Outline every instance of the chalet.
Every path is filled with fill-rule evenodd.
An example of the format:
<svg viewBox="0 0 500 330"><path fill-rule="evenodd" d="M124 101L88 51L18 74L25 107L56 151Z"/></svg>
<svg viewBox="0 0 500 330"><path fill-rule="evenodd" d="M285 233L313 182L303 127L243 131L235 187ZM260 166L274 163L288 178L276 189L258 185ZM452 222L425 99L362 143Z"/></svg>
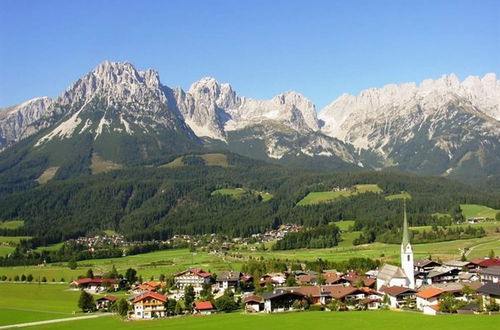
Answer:
<svg viewBox="0 0 500 330"><path fill-rule="evenodd" d="M359 284L366 287L371 287L375 286L376 282L376 279L368 277L368 276L358 274L357 272L351 271L344 275L342 278L347 281L350 285L355 286Z"/></svg>
<svg viewBox="0 0 500 330"><path fill-rule="evenodd" d="M390 287L382 286L379 291L383 293L388 296L389 300L389 305L393 308L411 307L415 300L415 295L416 291L410 288L398 286L394 286Z"/></svg>
<svg viewBox="0 0 500 330"><path fill-rule="evenodd" d="M478 270L478 275L479 273L480 277L481 282L486 283L490 282L493 283L500 283L500 266L490 266L492 267L483 268Z"/></svg>
<svg viewBox="0 0 500 330"><path fill-rule="evenodd" d="M262 297L264 301L264 311L268 313L273 312L281 312L286 311L293 310L292 304L296 301L303 301L305 297L302 293L294 292L280 289L272 292L262 294Z"/></svg>
<svg viewBox="0 0 500 330"><path fill-rule="evenodd" d="M467 261L455 260L451 260L446 262L445 263L444 261L443 266L445 266L458 269L458 270L473 271L475 267L475 264L471 262Z"/></svg>
<svg viewBox="0 0 500 330"><path fill-rule="evenodd" d="M262 298L262 297L255 295L249 295L243 299L243 302L245 306L245 311L248 312L259 312L263 310L264 308L264 302Z"/></svg>
<svg viewBox="0 0 500 330"><path fill-rule="evenodd" d="M434 268L427 276L424 281L426 284L445 282L454 282L458 281L460 270L460 269L454 267L442 266L440 267Z"/></svg>
<svg viewBox="0 0 500 330"><path fill-rule="evenodd" d="M489 258L487 259L475 259L471 261L474 265L475 266L475 270L478 271L481 269L493 266L500 266L500 258Z"/></svg>
<svg viewBox="0 0 500 330"><path fill-rule="evenodd" d="M285 284L287 278L285 274L281 273L268 273L263 276L261 280L265 281L272 280L272 283L274 283L280 286L284 285L284 282Z"/></svg>
<svg viewBox="0 0 500 330"><path fill-rule="evenodd" d="M343 278L342 274L336 273L326 272L323 274L324 284L327 285L334 285L339 284L350 283L345 279Z"/></svg>
<svg viewBox="0 0 500 330"><path fill-rule="evenodd" d="M166 317L166 306L168 299L167 297L163 295L156 292L147 292L132 299L132 303L134 307L132 316L131 317L135 319L149 319L162 317Z"/></svg>
<svg viewBox="0 0 500 330"><path fill-rule="evenodd" d="M417 309L423 311L426 306L438 305L439 303L439 298L444 292L444 291L437 288L431 287L428 288L421 291L416 294L416 303Z"/></svg>
<svg viewBox="0 0 500 330"><path fill-rule="evenodd" d="M205 315L209 315L215 312L215 309L210 301L203 301L201 302L195 302L194 311L196 314Z"/></svg>
<svg viewBox="0 0 500 330"><path fill-rule="evenodd" d="M86 291L90 293L96 293L108 290L109 288L118 289L119 285L118 281L114 279L104 279L100 277L96 277L92 278L84 278L72 281L69 286L74 289L81 289Z"/></svg>
<svg viewBox="0 0 500 330"><path fill-rule="evenodd" d="M494 301L498 304L500 304L500 283L494 283L490 282L477 289L477 292L482 294L483 296L483 303L485 306L489 304L493 301Z"/></svg>
<svg viewBox="0 0 500 330"><path fill-rule="evenodd" d="M432 270L437 267L441 266L441 264L437 262L432 260L425 259L423 260L418 260L414 261L414 264L415 274L427 274Z"/></svg>
<svg viewBox="0 0 500 330"><path fill-rule="evenodd" d="M183 289L190 284L196 291L201 291L203 284L208 284L211 280L211 273L206 272L199 268L192 268L180 273L179 273L174 276L174 281L178 289Z"/></svg>
<svg viewBox="0 0 500 330"><path fill-rule="evenodd" d="M459 273L458 280L461 282L468 282L468 283L477 281L479 280L479 276L477 273L463 272L461 273Z"/></svg>
<svg viewBox="0 0 500 330"><path fill-rule="evenodd" d="M111 306L112 305L117 301L117 297L113 296L107 295L96 300L96 309L98 310L102 310L107 312Z"/></svg>
<svg viewBox="0 0 500 330"><path fill-rule="evenodd" d="M304 274L296 277L296 282L301 285L315 285L319 284L318 281L318 277L317 275L309 274Z"/></svg>
<svg viewBox="0 0 500 330"><path fill-rule="evenodd" d="M229 288L233 289L234 290L239 286L240 282L240 280L243 274L240 272L228 271L230 272L223 272L217 275L216 280L217 283L220 290L224 291Z"/></svg>

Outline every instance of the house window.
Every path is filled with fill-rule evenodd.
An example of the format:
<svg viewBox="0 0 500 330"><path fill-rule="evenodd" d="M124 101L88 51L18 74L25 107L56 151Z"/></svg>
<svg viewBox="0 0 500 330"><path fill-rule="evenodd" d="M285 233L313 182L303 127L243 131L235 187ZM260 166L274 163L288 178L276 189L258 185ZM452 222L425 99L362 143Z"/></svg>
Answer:
<svg viewBox="0 0 500 330"><path fill-rule="evenodd" d="M408 261L410 261L410 255L408 255L407 258Z"/></svg>

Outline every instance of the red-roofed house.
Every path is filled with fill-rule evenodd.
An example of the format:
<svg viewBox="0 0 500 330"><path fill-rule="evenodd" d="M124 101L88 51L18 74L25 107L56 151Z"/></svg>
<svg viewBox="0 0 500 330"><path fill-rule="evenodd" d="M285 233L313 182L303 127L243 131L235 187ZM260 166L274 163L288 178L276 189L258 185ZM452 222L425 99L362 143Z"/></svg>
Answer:
<svg viewBox="0 0 500 330"><path fill-rule="evenodd" d="M416 301L417 309L423 311L425 306L429 306L438 305L439 301L438 302L439 297L446 291L436 288L432 287L430 287L426 289L417 293L416 296Z"/></svg>
<svg viewBox="0 0 500 330"><path fill-rule="evenodd" d="M192 268L180 273L175 275L174 278L175 283L178 289L183 289L190 284L197 292L201 290L204 283L210 283L211 273L206 272L199 268Z"/></svg>
<svg viewBox="0 0 500 330"><path fill-rule="evenodd" d="M259 312L263 310L264 304L262 297L255 295L249 295L243 299L243 301L245 305L245 311L248 312Z"/></svg>
<svg viewBox="0 0 500 330"><path fill-rule="evenodd" d="M408 304L412 305L415 300L415 295L416 291L410 288L398 286L393 286L389 287L385 286L382 286L379 291L384 294L388 296L390 303L391 308L399 308L403 307Z"/></svg>
<svg viewBox="0 0 500 330"><path fill-rule="evenodd" d="M195 302L195 307L194 309L195 313L203 315L209 315L216 311L215 310L215 309L210 301L204 301L200 302Z"/></svg>
<svg viewBox="0 0 500 330"><path fill-rule="evenodd" d="M134 307L134 311L131 318L140 319L148 319L162 317L166 317L166 306L168 299L167 297L163 295L156 292L146 292L132 299L132 303Z"/></svg>
<svg viewBox="0 0 500 330"><path fill-rule="evenodd" d="M118 288L118 281L114 279L104 279L100 277L96 277L92 278L84 278L75 280L70 283L70 286L75 289L82 289L92 293L96 293L107 290L108 288L112 287L116 289Z"/></svg>

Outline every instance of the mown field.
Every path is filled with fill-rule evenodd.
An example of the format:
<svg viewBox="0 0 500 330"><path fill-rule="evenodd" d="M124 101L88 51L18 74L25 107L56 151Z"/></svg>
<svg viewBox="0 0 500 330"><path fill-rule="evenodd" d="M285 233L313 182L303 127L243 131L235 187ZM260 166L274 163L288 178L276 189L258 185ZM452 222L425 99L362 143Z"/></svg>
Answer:
<svg viewBox="0 0 500 330"><path fill-rule="evenodd" d="M24 221L22 220L13 220L11 221L6 221L0 222L0 229L16 229L21 227L24 225Z"/></svg>
<svg viewBox="0 0 500 330"><path fill-rule="evenodd" d="M195 316L149 321L124 322L116 318L105 318L74 321L67 323L53 324L35 327L35 329L127 329L173 329L186 330L237 329L242 330L267 329L271 330L292 329L314 329L318 330L327 329L368 329L401 330L456 329L465 330L472 329L476 330L489 329L500 321L500 315L452 315L428 316L417 313L412 313L384 311L364 312L300 312L273 314L246 315L241 313L235 313L204 316Z"/></svg>
<svg viewBox="0 0 500 330"><path fill-rule="evenodd" d="M216 272L233 269L238 270L241 268L241 263L230 262L219 256L206 253L206 252L191 253L188 249L179 249L177 250L166 250L119 258L97 259L87 260L78 262L78 268L74 270L69 269L66 263L47 264L46 266L32 266L0 267L0 276L5 275L9 278L13 278L15 275L32 274L36 281L45 276L50 283L54 279L57 283L62 277L66 281L70 281L86 273L87 269L92 268L96 274L106 272L112 269L113 264L119 272L124 273L126 269L131 267L135 268L144 279L148 279L152 276L159 278L160 274L173 274L191 267L198 267Z"/></svg>
<svg viewBox="0 0 500 330"><path fill-rule="evenodd" d="M218 153L208 153L210 154L192 155L194 156L202 158L207 166L215 166L228 167L232 167L232 165L228 163L227 155ZM167 164L160 166L163 167L180 167L185 166L185 165L183 161L184 156L178 158Z"/></svg>
<svg viewBox="0 0 500 330"><path fill-rule="evenodd" d="M266 202L273 198L273 194L272 194L268 192L261 192L253 191L242 188L221 188L223 189L218 189L213 191L211 194L212 196L219 195L231 196L232 197L237 198L247 193L252 193L256 195L261 195L263 203L264 202Z"/></svg>
<svg viewBox="0 0 500 330"><path fill-rule="evenodd" d="M320 203L330 202L340 197L348 197L360 193L372 192L375 193L381 193L382 189L378 185L374 184L358 184L360 185L355 185L353 189L340 191L333 191L313 192L309 192L302 200L297 203L298 206L314 205Z"/></svg>
<svg viewBox="0 0 500 330"><path fill-rule="evenodd" d="M462 210L462 214L463 214L465 218L475 218L479 217L490 218L495 218L497 213L500 212L500 210L496 210L482 205L470 204L461 204L460 206Z"/></svg>
<svg viewBox="0 0 500 330"><path fill-rule="evenodd" d="M400 244L395 244L373 243L356 246L348 245L341 242L338 247L323 249L302 249L298 250L239 252L245 256L286 259L291 260L313 260L318 258L335 261L341 261L356 257L366 257L395 263L399 263L400 255ZM500 253L500 234L496 235L480 238L421 244L414 244L413 246L415 259L422 259L430 256L444 260L459 259L462 254L462 249L467 248L473 248L468 256L469 258L486 257L492 248L498 256Z"/></svg>

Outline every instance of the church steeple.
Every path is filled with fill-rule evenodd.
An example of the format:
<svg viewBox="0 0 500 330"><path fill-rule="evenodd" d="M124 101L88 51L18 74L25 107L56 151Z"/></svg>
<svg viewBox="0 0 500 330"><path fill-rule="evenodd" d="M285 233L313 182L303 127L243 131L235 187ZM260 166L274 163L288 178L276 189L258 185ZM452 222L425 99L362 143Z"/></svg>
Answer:
<svg viewBox="0 0 500 330"><path fill-rule="evenodd" d="M402 246L405 247L410 243L408 228L407 216L406 209L406 199L404 199L404 218L403 231Z"/></svg>
<svg viewBox="0 0 500 330"><path fill-rule="evenodd" d="M406 199L404 199L404 213L403 234L401 246L401 266L405 273L407 277L408 281L408 287L414 289L415 285L414 273L413 256L413 252L412 247L410 243L410 238L407 218L406 207Z"/></svg>

